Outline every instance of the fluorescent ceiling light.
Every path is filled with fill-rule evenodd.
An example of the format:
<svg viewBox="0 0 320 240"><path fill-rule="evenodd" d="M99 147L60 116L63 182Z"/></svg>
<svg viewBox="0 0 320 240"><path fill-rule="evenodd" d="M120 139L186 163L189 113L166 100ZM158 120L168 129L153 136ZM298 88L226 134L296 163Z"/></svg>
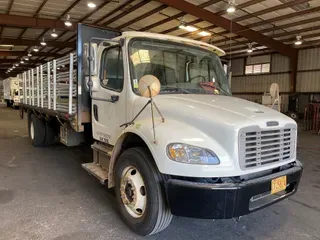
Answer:
<svg viewBox="0 0 320 240"><path fill-rule="evenodd" d="M15 46L13 45L12 45L0 44L0 47L7 48L11 48Z"/></svg>
<svg viewBox="0 0 320 240"><path fill-rule="evenodd" d="M90 8L95 8L96 6L96 4L92 2L90 2L86 5Z"/></svg>
<svg viewBox="0 0 320 240"><path fill-rule="evenodd" d="M199 31L199 35L204 36L208 36L212 34L210 33L205 31L201 31L200 33Z"/></svg>
<svg viewBox="0 0 320 240"><path fill-rule="evenodd" d="M196 27L190 26L185 26L181 28L190 32L192 32L198 30Z"/></svg>

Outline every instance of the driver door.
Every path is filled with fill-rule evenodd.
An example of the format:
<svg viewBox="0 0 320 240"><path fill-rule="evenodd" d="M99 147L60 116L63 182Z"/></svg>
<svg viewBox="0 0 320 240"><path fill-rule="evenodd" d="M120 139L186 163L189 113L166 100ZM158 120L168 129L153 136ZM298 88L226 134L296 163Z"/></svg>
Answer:
<svg viewBox="0 0 320 240"><path fill-rule="evenodd" d="M103 50L101 54L99 81L98 91L93 92L92 107L92 117L93 135L94 139L110 144L114 145L122 130L119 126L126 121L126 91L124 81L124 73L123 58L121 46L117 45L118 46L112 46Z"/></svg>

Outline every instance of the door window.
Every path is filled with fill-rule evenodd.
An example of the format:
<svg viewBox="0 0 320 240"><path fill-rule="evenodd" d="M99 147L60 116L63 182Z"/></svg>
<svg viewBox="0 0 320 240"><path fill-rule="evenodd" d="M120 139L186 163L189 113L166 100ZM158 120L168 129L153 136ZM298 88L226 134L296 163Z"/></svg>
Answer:
<svg viewBox="0 0 320 240"><path fill-rule="evenodd" d="M121 92L123 88L123 83L124 79L123 74L124 73L123 68L123 61L121 49L120 47L115 47L113 48L105 49L102 55L102 62L100 78L101 82L101 86L108 89L119 92Z"/></svg>

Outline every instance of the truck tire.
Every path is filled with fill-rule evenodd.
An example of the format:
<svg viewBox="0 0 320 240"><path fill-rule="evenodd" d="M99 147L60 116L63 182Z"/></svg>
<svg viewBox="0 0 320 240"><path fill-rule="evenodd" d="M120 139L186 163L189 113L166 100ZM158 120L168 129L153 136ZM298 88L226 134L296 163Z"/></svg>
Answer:
<svg viewBox="0 0 320 240"><path fill-rule="evenodd" d="M136 233L143 236L152 235L165 229L170 223L172 219L172 215L166 201L164 186L165 176L160 173L155 166L151 155L147 149L138 147L140 148L131 148L123 152L116 163L115 170L115 187L116 199L120 209L121 216L126 224Z"/></svg>
<svg viewBox="0 0 320 240"><path fill-rule="evenodd" d="M55 144L55 142L56 132L54 128L50 123L46 121L45 124L45 145L47 145L47 146Z"/></svg>
<svg viewBox="0 0 320 240"><path fill-rule="evenodd" d="M43 121L35 116L34 114L31 114L29 118L28 124L29 136L30 139L34 147L43 146L45 141L45 125Z"/></svg>

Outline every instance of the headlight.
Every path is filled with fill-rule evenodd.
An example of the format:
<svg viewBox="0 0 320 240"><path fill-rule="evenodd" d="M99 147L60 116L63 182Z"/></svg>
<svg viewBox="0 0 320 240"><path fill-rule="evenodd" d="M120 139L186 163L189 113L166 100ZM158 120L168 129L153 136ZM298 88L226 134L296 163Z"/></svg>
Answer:
<svg viewBox="0 0 320 240"><path fill-rule="evenodd" d="M220 162L218 158L214 152L208 149L206 149L190 145L179 143L172 143L167 146L167 154L170 159L178 162L192 164L211 165L215 165L220 164Z"/></svg>

